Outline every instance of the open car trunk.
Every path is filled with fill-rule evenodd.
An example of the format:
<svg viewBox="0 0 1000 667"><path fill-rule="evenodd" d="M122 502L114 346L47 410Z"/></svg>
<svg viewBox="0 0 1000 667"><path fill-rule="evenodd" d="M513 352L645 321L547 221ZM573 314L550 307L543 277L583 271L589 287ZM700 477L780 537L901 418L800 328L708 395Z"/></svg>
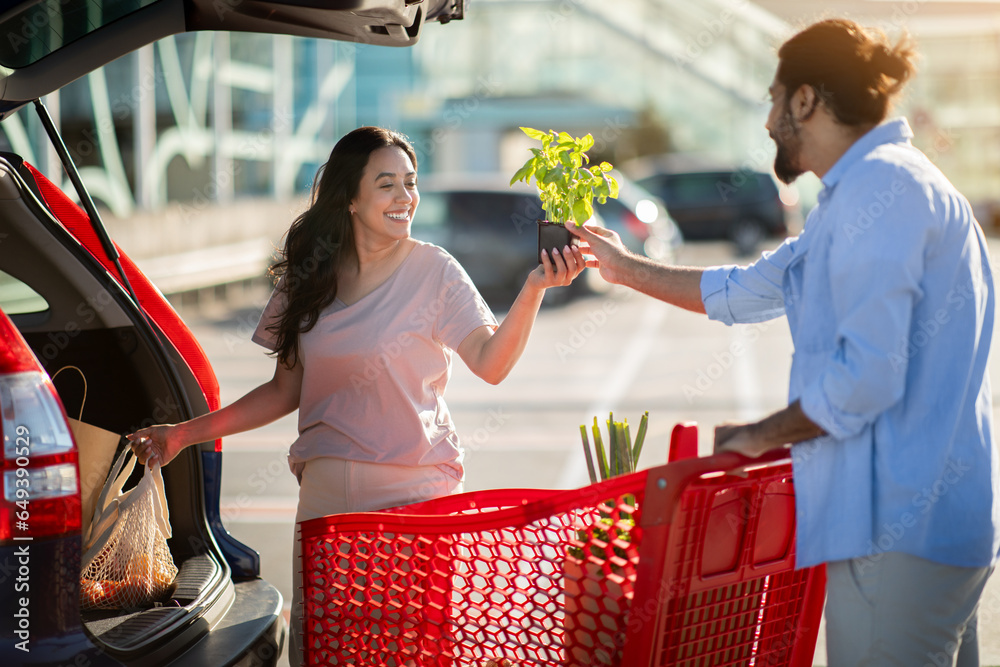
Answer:
<svg viewBox="0 0 1000 667"><path fill-rule="evenodd" d="M197 30L272 33L386 46L410 46L417 42L427 21L446 22L464 17L465 0L39 0L11 0L0 7L0 31L6 37L0 41L0 120L32 100L43 96L129 52L170 35Z"/></svg>
<svg viewBox="0 0 1000 667"><path fill-rule="evenodd" d="M148 424L181 421L209 410L194 375L163 332L145 318L121 287L59 222L44 201L32 172L15 156L4 154L0 161L0 287L0 306L15 324L51 377L63 367L76 366L86 378L86 391L78 372L61 372L53 382L70 417L82 416L82 421L122 435ZM204 462L219 459L212 442L186 449L163 472L173 538L167 542L179 571L172 595L145 609L82 612L83 622L96 643L109 655L125 663L155 665L176 657L219 623L238 594L226 556L208 524L213 513L206 512ZM217 527L227 552L247 548L233 542ZM143 473L139 465L124 488L132 488ZM251 580L256 573L244 570L235 578ZM118 443L118 452L126 446L124 438ZM208 477L218 482L216 469Z"/></svg>

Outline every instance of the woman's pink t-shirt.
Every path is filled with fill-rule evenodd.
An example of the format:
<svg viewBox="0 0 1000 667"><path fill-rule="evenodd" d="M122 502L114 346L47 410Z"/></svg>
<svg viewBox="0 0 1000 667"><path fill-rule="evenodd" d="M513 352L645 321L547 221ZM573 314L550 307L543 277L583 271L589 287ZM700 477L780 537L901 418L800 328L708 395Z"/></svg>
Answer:
<svg viewBox="0 0 1000 667"><path fill-rule="evenodd" d="M459 479L463 477L462 448L443 395L451 373L453 352L470 333L484 325L496 328L496 319L459 263L440 247L420 241L392 275L376 289L349 307L337 299L321 313L313 329L299 336L299 352L304 369L298 419L299 438L290 447L289 464L298 477L304 461L325 456L361 461L418 466L436 465ZM265 307L251 340L273 351L276 336L266 328L277 323L286 302L280 283Z"/></svg>

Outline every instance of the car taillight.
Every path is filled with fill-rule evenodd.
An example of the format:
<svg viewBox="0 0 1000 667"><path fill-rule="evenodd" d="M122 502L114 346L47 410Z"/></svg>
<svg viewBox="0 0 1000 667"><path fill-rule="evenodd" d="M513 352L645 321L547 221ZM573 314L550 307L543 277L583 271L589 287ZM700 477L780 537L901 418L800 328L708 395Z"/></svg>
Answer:
<svg viewBox="0 0 1000 667"><path fill-rule="evenodd" d="M648 225L641 220L631 211L625 211L622 216L624 225L634 236L643 241L649 237L649 230Z"/></svg>
<svg viewBox="0 0 1000 667"><path fill-rule="evenodd" d="M43 372L23 339L7 318L0 314L0 432L3 438L0 510L0 544L51 537L77 532L81 530L81 507L77 451L60 402L47 375Z"/></svg>

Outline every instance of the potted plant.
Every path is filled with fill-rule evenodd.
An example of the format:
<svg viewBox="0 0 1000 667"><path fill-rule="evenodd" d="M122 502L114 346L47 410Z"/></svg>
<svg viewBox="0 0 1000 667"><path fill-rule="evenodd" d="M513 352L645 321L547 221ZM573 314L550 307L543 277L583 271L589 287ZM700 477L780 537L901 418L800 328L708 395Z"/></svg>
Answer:
<svg viewBox="0 0 1000 667"><path fill-rule="evenodd" d="M569 548L564 565L564 639L567 665L620 665L624 641L625 615L633 595L637 561L627 548L634 522L631 512L615 509L618 503L614 499L603 502L595 522L577 530L575 544ZM606 452L596 416L592 428L594 439L593 456L586 426L580 428L591 483L619 475L635 472L647 429L648 415L646 411L641 420L634 445L631 439L628 422L615 422L612 412L607 421L609 446ZM627 496L621 500L624 505L635 508L635 497Z"/></svg>
<svg viewBox="0 0 1000 667"><path fill-rule="evenodd" d="M574 138L569 133L551 130L547 132L525 127L520 127L527 136L541 142L541 148L530 148L532 155L511 179L510 184L522 181L529 185L533 177L548 219L538 221L538 254L544 249L552 257L552 249L561 249L575 241L575 237L565 228L567 224L582 225L594 215L593 201L596 197L603 204L608 197L618 198L618 183L610 174L613 167L607 161L593 167L586 167L590 160L585 152L594 146L593 136L588 134L581 138Z"/></svg>

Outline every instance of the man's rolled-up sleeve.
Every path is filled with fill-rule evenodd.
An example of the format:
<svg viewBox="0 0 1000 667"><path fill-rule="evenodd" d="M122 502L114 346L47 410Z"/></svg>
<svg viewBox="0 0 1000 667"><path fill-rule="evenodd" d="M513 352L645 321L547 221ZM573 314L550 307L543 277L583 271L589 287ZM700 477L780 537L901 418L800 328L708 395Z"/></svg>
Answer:
<svg viewBox="0 0 1000 667"><path fill-rule="evenodd" d="M752 265L745 267L729 265L710 268L704 271L700 283L702 300L709 318L726 324L762 322L782 316L785 312L783 289L784 272L794 254L797 238L787 240L774 251L766 252Z"/></svg>

